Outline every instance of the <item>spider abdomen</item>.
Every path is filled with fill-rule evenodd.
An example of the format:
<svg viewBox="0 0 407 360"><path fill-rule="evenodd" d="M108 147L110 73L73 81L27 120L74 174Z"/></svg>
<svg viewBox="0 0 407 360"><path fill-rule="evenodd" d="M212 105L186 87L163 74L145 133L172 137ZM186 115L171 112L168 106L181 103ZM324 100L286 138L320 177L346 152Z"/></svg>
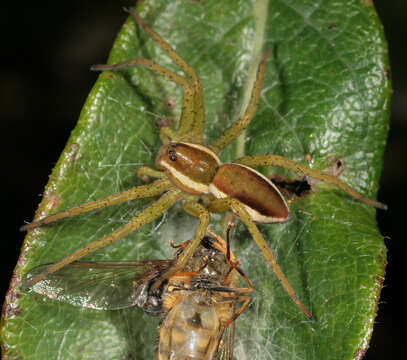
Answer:
<svg viewBox="0 0 407 360"><path fill-rule="evenodd" d="M242 203L252 219L258 223L276 223L288 221L289 213L288 207L280 192L274 184L262 174L244 165L236 164L223 164L216 173L209 187L210 192L217 198L233 198L238 200Z"/></svg>

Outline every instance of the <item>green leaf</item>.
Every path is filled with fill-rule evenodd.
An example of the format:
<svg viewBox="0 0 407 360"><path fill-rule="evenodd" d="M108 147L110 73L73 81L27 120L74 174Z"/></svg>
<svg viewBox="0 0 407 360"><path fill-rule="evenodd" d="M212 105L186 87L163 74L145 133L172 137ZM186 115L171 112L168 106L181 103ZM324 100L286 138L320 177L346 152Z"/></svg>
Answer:
<svg viewBox="0 0 407 360"><path fill-rule="evenodd" d="M225 162L234 159L237 154L276 153L306 164L308 154L313 168L326 170L333 159L343 158L346 164L341 179L366 196L374 197L377 192L387 134L391 91L388 74L387 50L381 25L370 0L330 1L326 0L218 1L155 0L140 7L142 17L175 48L197 71L203 81L207 122L205 137L209 144L244 108L251 89L248 83L255 76L256 62L266 48L270 49L262 95L257 112L242 141L232 144L221 156ZM299 311L284 291L244 227L239 223L233 233L232 246L255 289L251 305L236 322L235 357L241 359L360 359L366 350L371 336L386 260L386 250L375 220L375 209L354 200L336 188L320 183L314 185L311 195L290 201L291 219L285 224L260 226L278 261L302 301L311 311L316 321L311 322ZM2 329L3 354L9 359L150 359L154 357L158 321L139 310L101 311L83 309L21 291L21 278L33 266L54 261L103 236L127 221L154 199L126 203L72 218L31 232L27 236L3 310ZM141 184L135 173L140 164L152 166L160 144L156 124L163 117L178 119L182 102L182 90L145 69L135 68L123 72L101 74L83 109L78 123L47 184L37 217ZM177 205L166 214L122 240L87 257L94 260L171 258L169 240L184 241L192 236L197 223ZM129 18L119 34L109 58L109 64L143 56L176 71L176 67L157 45ZM263 169L266 175L297 176L281 169ZM210 219L217 233L222 231L222 216L217 215ZM170 98L177 102L174 110L165 109L164 102Z"/></svg>

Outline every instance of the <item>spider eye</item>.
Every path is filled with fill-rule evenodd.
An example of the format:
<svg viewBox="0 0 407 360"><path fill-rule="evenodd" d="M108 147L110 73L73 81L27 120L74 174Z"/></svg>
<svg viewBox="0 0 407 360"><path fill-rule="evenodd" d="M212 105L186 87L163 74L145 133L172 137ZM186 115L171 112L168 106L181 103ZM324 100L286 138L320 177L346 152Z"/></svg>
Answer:
<svg viewBox="0 0 407 360"><path fill-rule="evenodd" d="M175 156L175 151L171 149L169 150L168 151L169 159L172 161L176 161L177 159L176 154Z"/></svg>

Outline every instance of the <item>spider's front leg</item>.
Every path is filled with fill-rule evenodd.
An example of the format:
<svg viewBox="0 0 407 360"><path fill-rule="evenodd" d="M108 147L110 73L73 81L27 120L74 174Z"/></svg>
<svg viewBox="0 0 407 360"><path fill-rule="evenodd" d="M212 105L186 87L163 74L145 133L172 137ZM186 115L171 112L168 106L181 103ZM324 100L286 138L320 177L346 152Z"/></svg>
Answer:
<svg viewBox="0 0 407 360"><path fill-rule="evenodd" d="M166 176L164 172L153 169L149 167L139 167L137 171L137 176L144 182L149 182L150 180L150 178L159 179L165 178Z"/></svg>
<svg viewBox="0 0 407 360"><path fill-rule="evenodd" d="M144 198L156 196L169 189L172 185L168 179L164 178L165 179L158 180L151 184L138 186L133 187L126 191L110 195L104 198L78 205L66 210L58 212L43 218L36 220L29 224L24 225L19 229L22 231L28 231L47 224L52 223L65 218L78 215L83 213L92 211L101 208L140 198Z"/></svg>
<svg viewBox="0 0 407 360"><path fill-rule="evenodd" d="M246 209L244 204L238 200L233 198L224 198L213 200L208 207L208 210L215 213L230 210L234 212L246 226L255 241L263 256L268 263L272 267L273 271L287 293L303 313L310 319L312 319L311 315L299 299L297 295L286 277L277 262L271 250L251 217Z"/></svg>
<svg viewBox="0 0 407 360"><path fill-rule="evenodd" d="M159 278L152 287L153 292L154 291L159 288L162 282L182 270L187 262L191 257L197 247L201 242L206 233L209 224L210 216L209 212L205 207L201 205L196 202L189 200L184 200L184 210L189 214L199 219L199 223L194 236L189 242L188 244L184 249L181 255L177 259L176 263L165 273Z"/></svg>
<svg viewBox="0 0 407 360"><path fill-rule="evenodd" d="M93 65L91 68L92 71L118 71L135 66L140 66L144 67L174 83L182 87L184 92L183 96L184 96L181 116L178 134L176 133L168 127L163 127L160 131L160 138L165 142L167 142L168 138L172 140L177 140L181 137L187 136L190 129L193 125L195 118L194 104L195 94L195 89L186 78L162 66L144 58L140 58L109 65Z"/></svg>
<svg viewBox="0 0 407 360"><path fill-rule="evenodd" d="M269 166L279 166L317 179L329 184L336 186L355 199L377 208L387 210L387 205L381 203L371 199L362 196L353 189L334 176L311 168L307 166L297 163L290 159L278 155L268 154L263 155L255 155L242 157L234 161L234 163L242 164L250 167Z"/></svg>
<svg viewBox="0 0 407 360"><path fill-rule="evenodd" d="M256 112L262 88L265 70L266 63L269 52L269 49L264 53L263 58L258 67L256 79L253 85L250 101L243 116L238 119L223 132L218 138L214 140L210 147L217 153L227 146L231 142L241 134L247 127L254 116Z"/></svg>
<svg viewBox="0 0 407 360"><path fill-rule="evenodd" d="M77 250L70 255L53 264L41 273L33 277L27 282L26 286L30 287L50 274L75 261L97 250L113 243L121 239L142 226L150 222L170 208L170 207L182 197L182 192L177 189L172 189L166 193L159 199L138 214L126 224L100 239L89 244Z"/></svg>
<svg viewBox="0 0 407 360"><path fill-rule="evenodd" d="M183 115L184 113L184 107L188 107L188 114L185 118L181 117L180 125L178 130L179 136L190 136L192 140L199 143L203 143L203 133L205 125L205 115L203 93L203 88L199 77L194 68L190 65L158 34L138 15L136 11L132 9L127 11L132 15L135 20L167 54L181 69L191 80L192 84L192 97L188 97L191 101L186 101L187 97L184 94Z"/></svg>
<svg viewBox="0 0 407 360"><path fill-rule="evenodd" d="M172 140L177 140L186 138L199 143L203 143L203 134L205 123L203 92L202 84L194 68L187 63L171 46L148 25L139 16L133 9L129 11L135 20L167 54L181 69L187 77L191 78L191 83L187 78L176 73L166 68L147 59L141 58L110 65L95 65L91 67L92 70L101 71L109 70L114 71L134 66L143 66L173 82L182 87L184 91L184 96L181 117L177 133L168 128L163 128L160 132L160 136L163 141L166 137Z"/></svg>

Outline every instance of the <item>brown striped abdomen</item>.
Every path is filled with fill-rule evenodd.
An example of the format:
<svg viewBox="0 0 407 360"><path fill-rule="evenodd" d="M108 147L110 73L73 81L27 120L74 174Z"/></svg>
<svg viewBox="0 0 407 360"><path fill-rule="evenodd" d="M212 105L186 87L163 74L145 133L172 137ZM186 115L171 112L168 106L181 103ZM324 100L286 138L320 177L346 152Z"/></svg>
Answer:
<svg viewBox="0 0 407 360"><path fill-rule="evenodd" d="M288 218L289 213L287 205L282 195L273 183L260 173L246 166L238 164L224 164L218 170L210 186L210 191L218 198L224 198L228 197L236 199L242 202L254 221L260 223L268 223L285 222Z"/></svg>

